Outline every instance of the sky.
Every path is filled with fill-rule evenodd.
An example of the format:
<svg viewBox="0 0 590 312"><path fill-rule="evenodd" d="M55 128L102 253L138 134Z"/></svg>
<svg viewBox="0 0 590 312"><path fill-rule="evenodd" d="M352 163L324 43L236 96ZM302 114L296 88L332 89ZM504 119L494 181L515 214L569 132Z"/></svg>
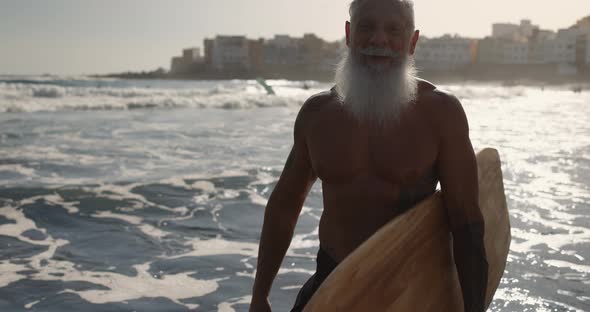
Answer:
<svg viewBox="0 0 590 312"><path fill-rule="evenodd" d="M305 33L314 33L327 40L340 40L344 35L344 24L348 17L348 0L88 0L0 0L0 74L31 75L48 73L61 75L96 74L128 71L153 70L159 67L169 68L171 56L180 55L182 49L188 47L202 47L202 39L222 35L245 35L251 38L269 38L277 34L301 36ZM544 29L554 30L571 26L579 19L590 14L590 0L415 0L416 26L424 36L432 37L449 33L478 38L491 34L491 23L503 22L518 23L522 19L529 19Z"/></svg>

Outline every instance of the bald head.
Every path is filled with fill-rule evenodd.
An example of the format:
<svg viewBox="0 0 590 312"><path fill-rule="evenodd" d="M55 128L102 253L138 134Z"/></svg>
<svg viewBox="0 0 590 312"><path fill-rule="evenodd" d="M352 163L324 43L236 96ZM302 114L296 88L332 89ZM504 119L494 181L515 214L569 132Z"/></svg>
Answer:
<svg viewBox="0 0 590 312"><path fill-rule="evenodd" d="M351 23L355 24L357 14L362 8L363 4L373 1L390 2L394 5L398 7L401 15L405 18L408 30L410 32L414 31L415 27L414 10L414 4L412 0L353 0L350 4L349 10L351 21Z"/></svg>

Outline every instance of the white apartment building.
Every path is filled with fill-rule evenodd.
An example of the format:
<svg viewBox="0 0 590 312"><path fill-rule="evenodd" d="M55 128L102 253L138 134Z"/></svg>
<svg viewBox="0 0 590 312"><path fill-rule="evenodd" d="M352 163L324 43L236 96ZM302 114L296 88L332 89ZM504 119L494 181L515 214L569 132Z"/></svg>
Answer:
<svg viewBox="0 0 590 312"><path fill-rule="evenodd" d="M544 63L568 64L572 65L576 63L576 44L578 33L577 29L565 29L559 31L555 39L543 41L542 43L544 47Z"/></svg>
<svg viewBox="0 0 590 312"><path fill-rule="evenodd" d="M538 51L531 48L528 41L524 40L519 41L502 38L496 38L488 37L479 41L477 57L477 62L485 64L528 64L533 63L535 55L539 53Z"/></svg>
<svg viewBox="0 0 590 312"><path fill-rule="evenodd" d="M534 33L535 31L539 30L539 26L532 24L530 20L521 20L520 24L502 23L497 23L492 25L492 38L501 39L506 39L519 41L530 38Z"/></svg>
<svg viewBox="0 0 590 312"><path fill-rule="evenodd" d="M514 34L518 32L519 28L517 24L503 23L496 23L492 25L492 37L495 38L499 38L512 39Z"/></svg>
<svg viewBox="0 0 590 312"><path fill-rule="evenodd" d="M503 64L530 64L529 55L529 44L525 40L521 42L506 42L503 46L503 50L502 52L503 56L502 61L503 59Z"/></svg>
<svg viewBox="0 0 590 312"><path fill-rule="evenodd" d="M276 35L271 39L267 40L267 45L271 45L282 48L293 48L298 46L298 42L297 38L293 38L288 35Z"/></svg>
<svg viewBox="0 0 590 312"><path fill-rule="evenodd" d="M301 39L291 37L287 35L276 35L271 39L266 41L264 49L264 63L270 65L297 65L303 63L303 56L300 52L301 44Z"/></svg>
<svg viewBox="0 0 590 312"><path fill-rule="evenodd" d="M456 36L444 35L446 36L431 39L424 37L421 38L416 49L415 59L417 67L421 70L452 70L462 68L471 64L474 60L473 55L474 55L475 43L473 40Z"/></svg>
<svg viewBox="0 0 590 312"><path fill-rule="evenodd" d="M212 59L212 64L214 68L220 70L237 69L241 70L250 68L249 55L249 40L244 36L218 36L213 40Z"/></svg>
<svg viewBox="0 0 590 312"><path fill-rule="evenodd" d="M572 27L572 28L559 30L558 33L552 33L552 36L546 36L538 39L531 43L531 47L535 52L535 63L546 64L561 64L570 65L586 63L587 56L586 55L588 50L586 46L590 37L590 28L581 28Z"/></svg>
<svg viewBox="0 0 590 312"><path fill-rule="evenodd" d="M583 20L576 26L566 29L561 29L557 33L540 29L527 20L522 20L520 25L512 24L494 24L492 36L479 41L478 61L482 63L495 64L553 64L558 66L559 73L564 74L575 73L576 64L580 62L582 56L578 55L582 49L578 48L580 36L590 31L590 26Z"/></svg>

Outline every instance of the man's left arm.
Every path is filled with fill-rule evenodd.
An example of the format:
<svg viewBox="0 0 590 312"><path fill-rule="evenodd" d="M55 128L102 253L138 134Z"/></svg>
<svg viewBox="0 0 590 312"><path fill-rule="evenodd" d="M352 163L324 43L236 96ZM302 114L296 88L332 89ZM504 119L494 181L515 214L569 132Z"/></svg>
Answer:
<svg viewBox="0 0 590 312"><path fill-rule="evenodd" d="M486 289L488 276L488 266L484 243L484 224L478 201L478 178L476 158L469 136L468 122L464 111L459 101L451 95L442 94L442 108L439 116L440 141L437 168L442 190L443 201L447 211L453 238L453 252L463 295L465 312L483 312L485 308Z"/></svg>

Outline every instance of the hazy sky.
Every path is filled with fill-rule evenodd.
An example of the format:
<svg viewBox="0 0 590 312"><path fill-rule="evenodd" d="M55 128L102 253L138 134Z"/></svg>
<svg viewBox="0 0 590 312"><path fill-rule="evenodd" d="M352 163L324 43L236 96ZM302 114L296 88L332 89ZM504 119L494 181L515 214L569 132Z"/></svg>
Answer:
<svg viewBox="0 0 590 312"><path fill-rule="evenodd" d="M278 33L299 36L307 32L312 32L326 39L337 40L343 37L344 22L348 17L348 0L39 0L0 0L0 74L73 74L118 72L128 70L150 70L161 66L169 69L170 57L180 54L183 47L201 46L204 38L219 34L269 38ZM495 22L517 22L526 17L543 28L553 30L570 26L585 15L590 15L590 0L415 0L416 24L424 36L436 36L448 33L456 33L472 37L482 37L491 33L491 24Z"/></svg>

